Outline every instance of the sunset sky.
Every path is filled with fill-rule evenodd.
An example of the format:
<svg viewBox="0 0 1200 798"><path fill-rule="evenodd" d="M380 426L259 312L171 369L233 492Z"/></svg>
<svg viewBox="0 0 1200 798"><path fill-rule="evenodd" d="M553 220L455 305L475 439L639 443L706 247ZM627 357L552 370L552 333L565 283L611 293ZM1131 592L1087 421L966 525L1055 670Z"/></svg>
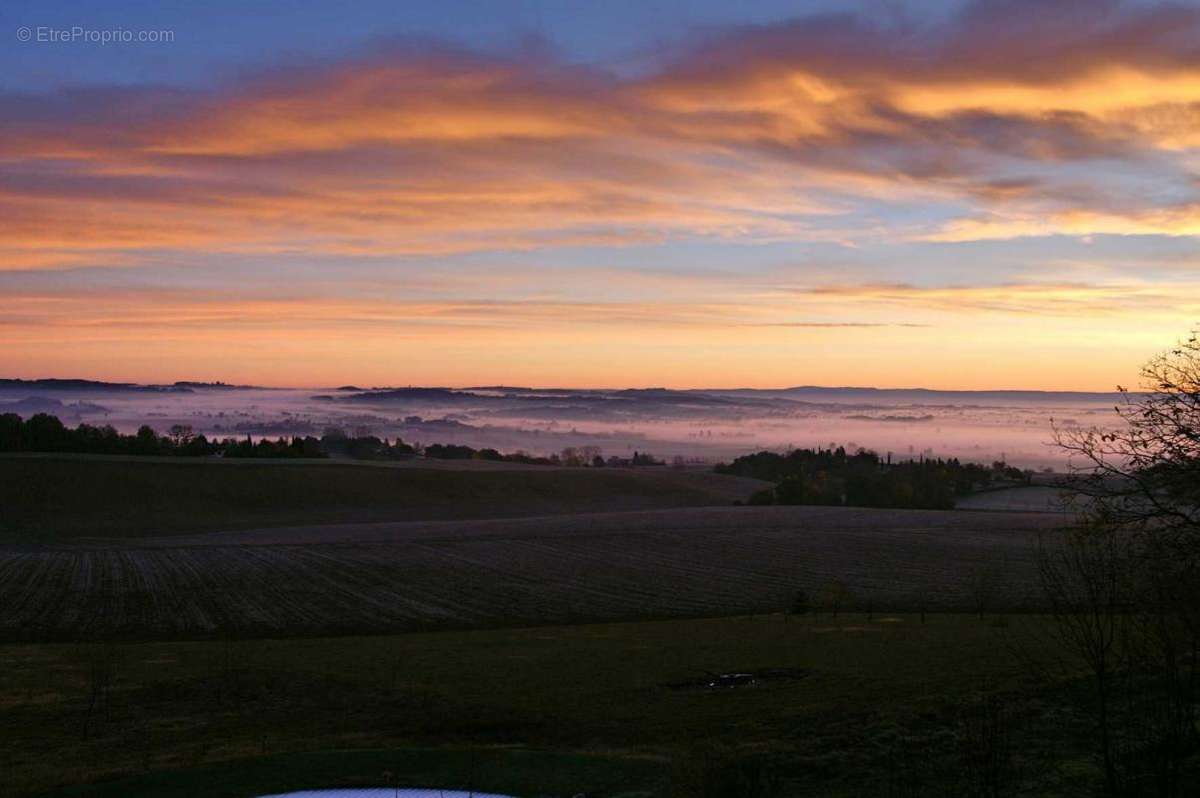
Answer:
<svg viewBox="0 0 1200 798"><path fill-rule="evenodd" d="M732 387L800 384L1105 390L1135 381L1137 366L1200 320L1200 6L1094 0L957 3L566 1L87 3L7 0L0 12L0 266L0 376L158 381L209 379L275 385L389 384ZM39 29L171 30L173 42L37 41Z"/></svg>

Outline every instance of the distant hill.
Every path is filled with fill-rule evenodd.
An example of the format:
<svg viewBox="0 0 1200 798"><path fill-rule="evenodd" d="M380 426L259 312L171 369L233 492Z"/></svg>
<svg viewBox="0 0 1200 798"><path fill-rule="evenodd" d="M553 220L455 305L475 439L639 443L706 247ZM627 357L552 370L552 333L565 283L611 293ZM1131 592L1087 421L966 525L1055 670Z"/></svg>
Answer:
<svg viewBox="0 0 1200 798"><path fill-rule="evenodd" d="M0 412L17 414L26 417L39 413L45 413L69 418L83 414L96 414L109 412L108 408L88 402L65 403L61 400L50 397L36 396L29 396L13 402L0 402Z"/></svg>
<svg viewBox="0 0 1200 798"><path fill-rule="evenodd" d="M497 397L446 388L430 387L411 387L398 389L375 390L352 394L344 398L348 401L375 402L398 401L426 401L431 402L486 401Z"/></svg>
<svg viewBox="0 0 1200 798"><path fill-rule="evenodd" d="M823 402L849 401L866 402L905 402L919 404L973 404L999 402L1065 402L1112 403L1121 401L1126 394L1115 392L1044 391L1038 390L944 390L921 388L897 388L797 386L783 389L710 389L702 392L720 395L752 396L757 395Z"/></svg>
<svg viewBox="0 0 1200 798"><path fill-rule="evenodd" d="M176 381L173 385L175 388L221 390L270 390L261 386L250 385L230 384L219 381L212 382L190 381Z"/></svg>
<svg viewBox="0 0 1200 798"><path fill-rule="evenodd" d="M168 384L145 384L69 378L46 378L32 379L0 378L0 390L87 391L167 393L191 393L198 389L205 390L269 390L261 386L225 383L221 381L191 381L183 380Z"/></svg>
<svg viewBox="0 0 1200 798"><path fill-rule="evenodd" d="M49 391L105 391L114 392L119 391L161 393L190 393L193 389L186 383L177 383L173 385L142 385L134 383L120 383L78 379L69 379L49 378L28 380L22 379L2 378L0 382L0 390Z"/></svg>
<svg viewBox="0 0 1200 798"><path fill-rule="evenodd" d="M1118 403L1126 393L1102 392L1023 390L944 390L924 388L882 388L858 386L825 386L807 385L779 388L710 388L676 389L658 387L617 389L572 389L495 385L455 388L440 386L377 387L367 388L347 384L335 388L340 401L367 402L409 401L426 402L484 402L507 398L538 402L564 401L589 402L619 400L643 404L720 404L735 400L739 402L790 402L798 404L890 404L967 405L1021 403ZM265 386L230 384L219 381L180 381L164 385L53 378L27 379L0 379L0 390L49 391L120 391L158 393L172 392L185 393L200 390L268 390Z"/></svg>

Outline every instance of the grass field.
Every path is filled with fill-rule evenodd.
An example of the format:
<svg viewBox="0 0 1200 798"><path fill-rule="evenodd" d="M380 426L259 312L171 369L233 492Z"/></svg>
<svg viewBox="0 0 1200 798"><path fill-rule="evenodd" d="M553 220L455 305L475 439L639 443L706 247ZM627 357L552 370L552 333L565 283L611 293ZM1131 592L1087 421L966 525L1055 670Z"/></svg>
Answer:
<svg viewBox="0 0 1200 798"><path fill-rule="evenodd" d="M9 796L39 795L64 786L108 780L107 785L59 791L56 796L200 795L221 798L303 787L381 784L385 768L411 784L514 791L519 795L666 795L715 758L754 763L780 780L782 796L883 796L898 770L953 789L962 767L962 731L980 694L1001 695L1014 737L1014 773L1038 786L1022 795L1053 795L1058 784L1091 778L1092 766L1079 746L1087 727L1064 702L1071 683L1033 688L1019 650L1044 651L1040 619L943 615L874 617L783 615L348 638L129 644L112 646L18 645L0 646L0 771ZM789 668L790 678L734 689L705 689L709 673ZM99 673L111 674L102 698L93 703Z"/></svg>
<svg viewBox="0 0 1200 798"><path fill-rule="evenodd" d="M444 469L330 464L198 463L90 458L2 458L0 464L4 538L0 540L0 796L234 798L301 788L382 785L441 786L536 796L607 798L853 798L979 795L980 727L1001 706L1005 776L1020 796L1085 795L1096 777L1076 676L1060 669L1052 680L1035 663L1057 658L1042 617L1009 611L1038 607L1034 539L1064 523L1057 514L729 506L759 484L686 470ZM814 612L783 615L802 589ZM770 792L734 792L729 784L769 784ZM728 672L752 674L717 688L713 679Z"/></svg>
<svg viewBox="0 0 1200 798"><path fill-rule="evenodd" d="M441 463L430 467L346 464L324 461L305 463L71 456L17 456L0 456L0 541L57 542L82 537L132 536L298 524L514 517L565 513L724 505L746 498L765 483L696 470L659 468L627 469L581 469L525 467L481 468L469 462L454 470Z"/></svg>
<svg viewBox="0 0 1200 798"><path fill-rule="evenodd" d="M413 747L398 749L342 749L269 755L137 775L55 791L54 798L128 798L132 796L153 796L157 798L236 798L309 788L314 784L369 788L395 784L411 785L452 785L466 791L489 785L486 789L516 796L576 796L582 788L589 795L622 796L626 798L646 798L645 786L663 784L662 763L646 756L639 758L526 750L505 746L466 749L436 749Z"/></svg>
<svg viewBox="0 0 1200 798"><path fill-rule="evenodd" d="M1059 516L803 507L715 507L485 521L292 527L228 533L137 539L124 543L0 547L0 640L72 640L114 635L123 638L366 633L403 630L664 617L688 617L784 610L803 589L813 604L836 601L845 609L1011 610L1038 607L1034 535L1062 523Z"/></svg>
<svg viewBox="0 0 1200 798"><path fill-rule="evenodd" d="M1010 511L1027 512L1045 512L1069 514L1074 511L1069 499L1060 488L1049 486L1031 485L978 492L957 501L956 508L966 510Z"/></svg>

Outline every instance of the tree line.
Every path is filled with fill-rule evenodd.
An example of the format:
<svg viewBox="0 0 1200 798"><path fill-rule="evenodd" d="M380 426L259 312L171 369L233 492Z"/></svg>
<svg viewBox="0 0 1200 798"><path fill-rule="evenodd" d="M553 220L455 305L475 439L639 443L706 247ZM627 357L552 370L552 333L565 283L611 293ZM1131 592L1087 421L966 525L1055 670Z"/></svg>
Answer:
<svg viewBox="0 0 1200 798"><path fill-rule="evenodd" d="M718 473L749 477L775 482L776 486L757 492L749 501L754 504L815 505L840 505L888 508L952 509L957 498L989 486L1028 482L1031 474L1001 462L986 466L974 463L963 463L956 459L924 458L893 463L864 448L850 454L843 446L829 449L797 449L784 454L764 451L740 457L727 464L719 464L714 468Z"/></svg>
<svg viewBox="0 0 1200 798"><path fill-rule="evenodd" d="M164 435L144 424L133 434L123 434L110 425L98 426L82 423L73 428L66 426L57 416L41 413L24 420L16 413L0 414L0 452L80 453L113 455L254 458L346 458L360 460L401 460L419 457L454 460L479 460L539 465L580 467L662 465L662 461L645 453L635 452L631 458L605 457L600 449L594 446L569 447L547 456L534 455L521 451L502 453L495 448L436 443L425 445L367 435L348 435L342 428L328 427L319 438L312 435L253 440L249 435L243 438L210 439L184 424L172 425Z"/></svg>
<svg viewBox="0 0 1200 798"><path fill-rule="evenodd" d="M25 420L15 413L0 414L0 452L80 453L149 456L158 455L196 457L219 455L227 457L320 458L329 456L323 441L312 436L253 441L249 436L243 438L208 439L204 434L196 434L189 425L173 425L164 436L148 425L143 425L133 434L123 434L110 425L98 426L82 423L73 428L66 426L57 416L43 413L36 414Z"/></svg>

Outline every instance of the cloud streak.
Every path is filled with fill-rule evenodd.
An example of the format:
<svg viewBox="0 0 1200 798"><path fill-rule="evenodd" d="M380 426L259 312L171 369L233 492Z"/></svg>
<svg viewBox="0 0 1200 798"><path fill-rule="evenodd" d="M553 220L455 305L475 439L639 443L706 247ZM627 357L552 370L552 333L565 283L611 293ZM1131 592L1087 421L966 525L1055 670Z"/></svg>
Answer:
<svg viewBox="0 0 1200 798"><path fill-rule="evenodd" d="M74 89L51 96L0 96L6 124L0 135L0 209L7 221L0 235L6 267L71 260L73 253L164 248L275 253L301 249L340 253L407 254L633 243L703 237L743 240L842 240L863 234L854 214L881 192L890 197L941 195L985 209L1037 216L1038 222L983 222L971 215L919 234L939 240L1101 232L1196 235L1195 196L1173 209L1127 184L1125 207L1095 209L1086 200L1114 188L1099 174L1083 182L1055 174L1056 165L1124 162L1135 179L1174 181L1187 192L1180 156L1200 144L1200 11L1179 7L1126 7L1114 2L1007 3L974 5L944 27L906 29L843 14L728 30L683 48L652 72L628 79L536 55L490 56L428 45L393 45L357 59L278 68L207 92L152 88Z"/></svg>
<svg viewBox="0 0 1200 798"><path fill-rule="evenodd" d="M1183 316L1200 312L1200 283L1183 283L1160 285L1124 283L1104 285L1041 282L992 285L944 286L931 287L908 284L874 284L843 286L827 286L799 290L799 294L808 298L838 302L869 303L948 312L960 315L967 311L1042 316L1093 317L1154 312Z"/></svg>

